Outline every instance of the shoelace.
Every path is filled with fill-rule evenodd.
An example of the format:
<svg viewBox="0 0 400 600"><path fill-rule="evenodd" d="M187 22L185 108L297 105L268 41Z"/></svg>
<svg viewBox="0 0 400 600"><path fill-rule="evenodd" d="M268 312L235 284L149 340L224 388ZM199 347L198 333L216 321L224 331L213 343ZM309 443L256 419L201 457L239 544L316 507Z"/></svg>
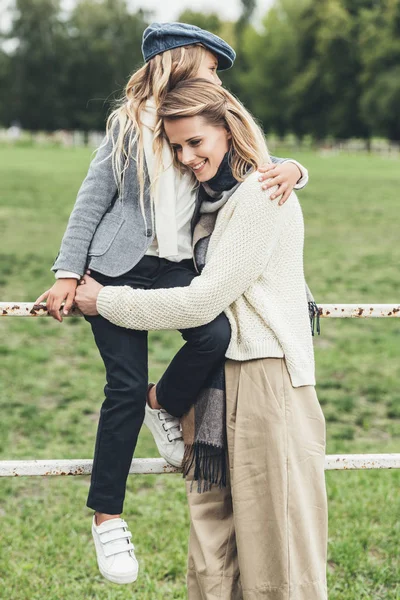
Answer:
<svg viewBox="0 0 400 600"><path fill-rule="evenodd" d="M164 430L167 434L168 441L172 443L175 440L183 439L179 419L169 414L166 410L160 409L158 412L158 419L162 422L162 426Z"/></svg>

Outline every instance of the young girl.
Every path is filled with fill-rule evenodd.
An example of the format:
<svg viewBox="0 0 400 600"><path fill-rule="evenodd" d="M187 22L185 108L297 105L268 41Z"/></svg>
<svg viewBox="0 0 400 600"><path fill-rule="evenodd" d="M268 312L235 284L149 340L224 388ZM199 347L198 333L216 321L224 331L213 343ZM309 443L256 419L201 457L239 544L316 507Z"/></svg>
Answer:
<svg viewBox="0 0 400 600"><path fill-rule="evenodd" d="M146 289L188 285L195 276L191 244L191 222L195 206L195 194L190 177L181 175L173 166L169 146L164 143L163 158L168 169L158 177L154 175L153 142L157 108L161 105L167 92L180 81L200 76L221 84L215 70L232 66L235 56L233 49L217 36L193 26L172 23L151 25L143 34L143 53L146 64L130 77L121 105L110 116L107 126L107 135L97 154L81 187L62 242L60 252L52 268L56 273L57 283L36 301L46 300L49 313L61 322L60 306L64 300L63 314L67 314L73 303L78 281L88 266L98 282L109 285L129 285ZM95 511L92 528L100 572L112 582L127 583L136 580L138 568L126 522L121 519L127 477L143 418L154 435L161 454L173 464L180 465L183 457L183 442L178 419L165 410L153 412L146 402L148 381L147 364L147 332L129 330L112 324L101 316L87 317L106 369L105 400L101 408L90 488L87 505ZM209 376L224 361L231 334L228 320L223 313L206 325L181 331L186 343L171 363L157 387L158 398L166 410L170 404L184 405L188 398L193 402ZM285 197L301 174L297 166L291 162L267 171L265 176L281 184L279 192Z"/></svg>
<svg viewBox="0 0 400 600"><path fill-rule="evenodd" d="M324 474L325 422L315 391L314 359L303 266L303 221L300 206L294 192L282 208L267 201L258 184L257 165L269 159L264 139L244 107L225 90L202 79L183 82L167 95L158 112L177 161L203 185L198 196L200 218L193 238L213 229L211 237L203 237L209 248L194 249L196 261L206 254L205 267L187 288L140 290L129 287L103 287L87 276L77 292L77 304L86 315L98 313L118 326L136 329L184 328L205 325L224 309L230 322L232 334L227 352L226 375L226 436L228 467L226 486L216 487L202 493L188 492L191 520L188 586L190 600L215 599L326 600L327 505ZM204 406L196 407L193 426L196 430L198 417L204 419ZM202 476L212 482L213 477L205 468Z"/></svg>

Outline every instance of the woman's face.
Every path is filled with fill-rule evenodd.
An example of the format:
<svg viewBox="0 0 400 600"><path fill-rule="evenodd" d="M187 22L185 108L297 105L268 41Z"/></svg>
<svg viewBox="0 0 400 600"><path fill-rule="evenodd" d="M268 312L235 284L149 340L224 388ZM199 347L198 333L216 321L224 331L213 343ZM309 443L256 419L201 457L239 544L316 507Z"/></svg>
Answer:
<svg viewBox="0 0 400 600"><path fill-rule="evenodd" d="M222 85L221 81L217 74L218 62L217 58L213 55L210 51L206 50L201 63L198 71L195 77L200 78L206 79L210 81L215 84Z"/></svg>
<svg viewBox="0 0 400 600"><path fill-rule="evenodd" d="M231 135L223 126L217 126L209 124L203 117L199 116L189 117L174 120L165 120L164 125L166 134L179 162L192 170L197 179L201 182L205 182L209 180L216 174L225 154L229 150Z"/></svg>

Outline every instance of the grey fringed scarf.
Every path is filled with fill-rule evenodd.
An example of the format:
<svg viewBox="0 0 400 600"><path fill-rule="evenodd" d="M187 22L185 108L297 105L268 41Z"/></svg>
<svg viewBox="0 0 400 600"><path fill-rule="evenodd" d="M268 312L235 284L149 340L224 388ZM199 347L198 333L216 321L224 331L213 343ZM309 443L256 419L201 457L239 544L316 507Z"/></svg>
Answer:
<svg viewBox="0 0 400 600"><path fill-rule="evenodd" d="M224 365L221 365L212 375L188 413L181 419L185 448L185 453L183 461L183 474L185 478L193 468L193 480L197 482L198 492L208 491L214 483L222 487L226 487L226 451L225 384ZM202 203L193 236L194 257L197 268L200 274L204 267L209 241L214 228L219 209L225 204L240 184L233 177L229 164L229 155L226 154L217 173L212 180L202 185L208 197ZM318 335L320 333L318 308L307 285L307 295L312 332L313 336L316 323Z"/></svg>

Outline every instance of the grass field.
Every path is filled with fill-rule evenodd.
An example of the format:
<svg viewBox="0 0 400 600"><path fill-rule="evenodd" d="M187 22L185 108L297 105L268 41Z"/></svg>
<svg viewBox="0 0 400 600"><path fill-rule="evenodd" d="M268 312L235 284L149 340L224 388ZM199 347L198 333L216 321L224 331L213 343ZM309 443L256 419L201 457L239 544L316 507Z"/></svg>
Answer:
<svg viewBox="0 0 400 600"><path fill-rule="evenodd" d="M130 524L141 565L141 576L135 586L116 586L105 581L98 573L90 533L90 510L85 507L88 477L0 479L0 600L151 600L185 599L185 569L188 520L183 483L179 476L130 476L124 515ZM366 156L336 156L328 158L309 153L297 156L310 170L311 182L300 195L306 223L306 276L318 303L400 303L399 185L399 162ZM0 459L45 458L91 458L99 408L102 401L103 368L88 327L81 319L68 320L61 325L50 319L2 319L0 323ZM319 398L327 420L328 453L400 451L400 320L339 320L322 320L322 336L315 339ZM0 146L0 300L32 301L53 283L50 267L57 251L79 184L87 169L91 151L79 149L15 148ZM330 600L400 600L400 471L327 472L330 524L328 569ZM156 380L180 344L180 336L173 332L153 333L150 338L151 380ZM146 430L142 432L136 457L158 455Z"/></svg>

